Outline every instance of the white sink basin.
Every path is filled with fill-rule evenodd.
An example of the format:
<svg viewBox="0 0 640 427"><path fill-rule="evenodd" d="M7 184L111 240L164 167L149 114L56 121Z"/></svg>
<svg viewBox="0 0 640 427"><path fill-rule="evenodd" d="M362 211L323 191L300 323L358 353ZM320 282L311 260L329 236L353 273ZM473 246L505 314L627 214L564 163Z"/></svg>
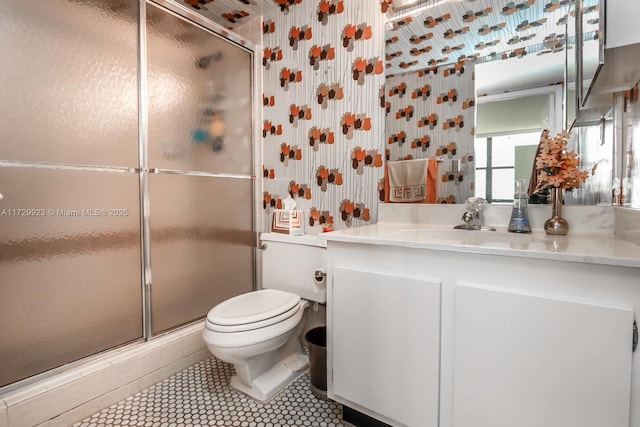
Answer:
<svg viewBox="0 0 640 427"><path fill-rule="evenodd" d="M500 243L521 244L537 242L541 242L545 239L543 237L530 234L524 234L494 231L477 231L449 229L440 229L428 228L426 229L407 229L399 230L398 233L413 237L421 240L440 241L454 241L466 244L471 244L475 242L479 244L488 243Z"/></svg>

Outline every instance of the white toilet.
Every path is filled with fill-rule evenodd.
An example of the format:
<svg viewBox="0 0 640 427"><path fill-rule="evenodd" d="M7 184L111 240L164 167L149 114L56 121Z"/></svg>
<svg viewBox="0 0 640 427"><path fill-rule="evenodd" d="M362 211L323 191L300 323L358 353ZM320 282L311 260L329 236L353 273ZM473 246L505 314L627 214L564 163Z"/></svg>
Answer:
<svg viewBox="0 0 640 427"><path fill-rule="evenodd" d="M266 247L262 252L262 289L234 297L215 306L208 313L203 334L204 341L211 353L219 359L234 365L236 375L232 376L230 385L257 400L266 401L304 372L308 365L308 357L303 352L301 344L305 312L311 302L326 303L326 285L324 276L315 272L324 272L326 264L326 241L314 236L292 236L274 233L262 233L261 240Z"/></svg>

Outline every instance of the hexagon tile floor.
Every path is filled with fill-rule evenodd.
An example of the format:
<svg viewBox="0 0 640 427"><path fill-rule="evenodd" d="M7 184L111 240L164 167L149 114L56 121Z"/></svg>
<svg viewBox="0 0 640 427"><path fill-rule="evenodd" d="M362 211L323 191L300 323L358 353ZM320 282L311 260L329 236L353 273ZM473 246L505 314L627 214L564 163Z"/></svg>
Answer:
<svg viewBox="0 0 640 427"><path fill-rule="evenodd" d="M232 389L228 385L230 377L234 373L233 366L212 357L180 372L165 380L74 424L73 427L135 426L170 427L220 426L229 427L239 426L256 427L312 426L325 427L333 427L350 425L342 422L342 406L336 403L318 399L311 393L308 372L302 375L275 397L266 403L257 402Z"/></svg>

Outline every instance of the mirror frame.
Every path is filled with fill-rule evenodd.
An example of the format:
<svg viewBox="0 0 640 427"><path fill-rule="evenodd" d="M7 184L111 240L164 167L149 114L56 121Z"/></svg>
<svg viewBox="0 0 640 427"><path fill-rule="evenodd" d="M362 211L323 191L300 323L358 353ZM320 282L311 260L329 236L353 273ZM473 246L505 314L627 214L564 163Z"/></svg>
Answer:
<svg viewBox="0 0 640 427"><path fill-rule="evenodd" d="M598 62L593 76L590 80L584 78L584 68L585 64L584 59L584 4L583 0L575 0L575 33L576 40L575 44L576 48L575 54L576 68L576 108L579 110L586 106L589 97L599 74L604 64L605 36L605 18L606 0L599 0L599 13Z"/></svg>

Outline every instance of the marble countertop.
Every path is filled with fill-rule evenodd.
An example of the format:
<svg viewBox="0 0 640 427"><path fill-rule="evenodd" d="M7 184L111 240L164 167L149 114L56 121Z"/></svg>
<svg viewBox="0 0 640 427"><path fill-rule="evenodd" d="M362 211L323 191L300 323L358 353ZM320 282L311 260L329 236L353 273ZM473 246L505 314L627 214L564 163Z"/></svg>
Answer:
<svg viewBox="0 0 640 427"><path fill-rule="evenodd" d="M410 223L379 222L377 224L326 233L317 236L328 241L391 246L496 255L542 259L640 268L640 246L633 244L614 235L578 233L570 233L566 236L550 236L541 231L534 230L533 234L523 234L509 233L503 228L496 231L476 231L454 230L449 227Z"/></svg>

